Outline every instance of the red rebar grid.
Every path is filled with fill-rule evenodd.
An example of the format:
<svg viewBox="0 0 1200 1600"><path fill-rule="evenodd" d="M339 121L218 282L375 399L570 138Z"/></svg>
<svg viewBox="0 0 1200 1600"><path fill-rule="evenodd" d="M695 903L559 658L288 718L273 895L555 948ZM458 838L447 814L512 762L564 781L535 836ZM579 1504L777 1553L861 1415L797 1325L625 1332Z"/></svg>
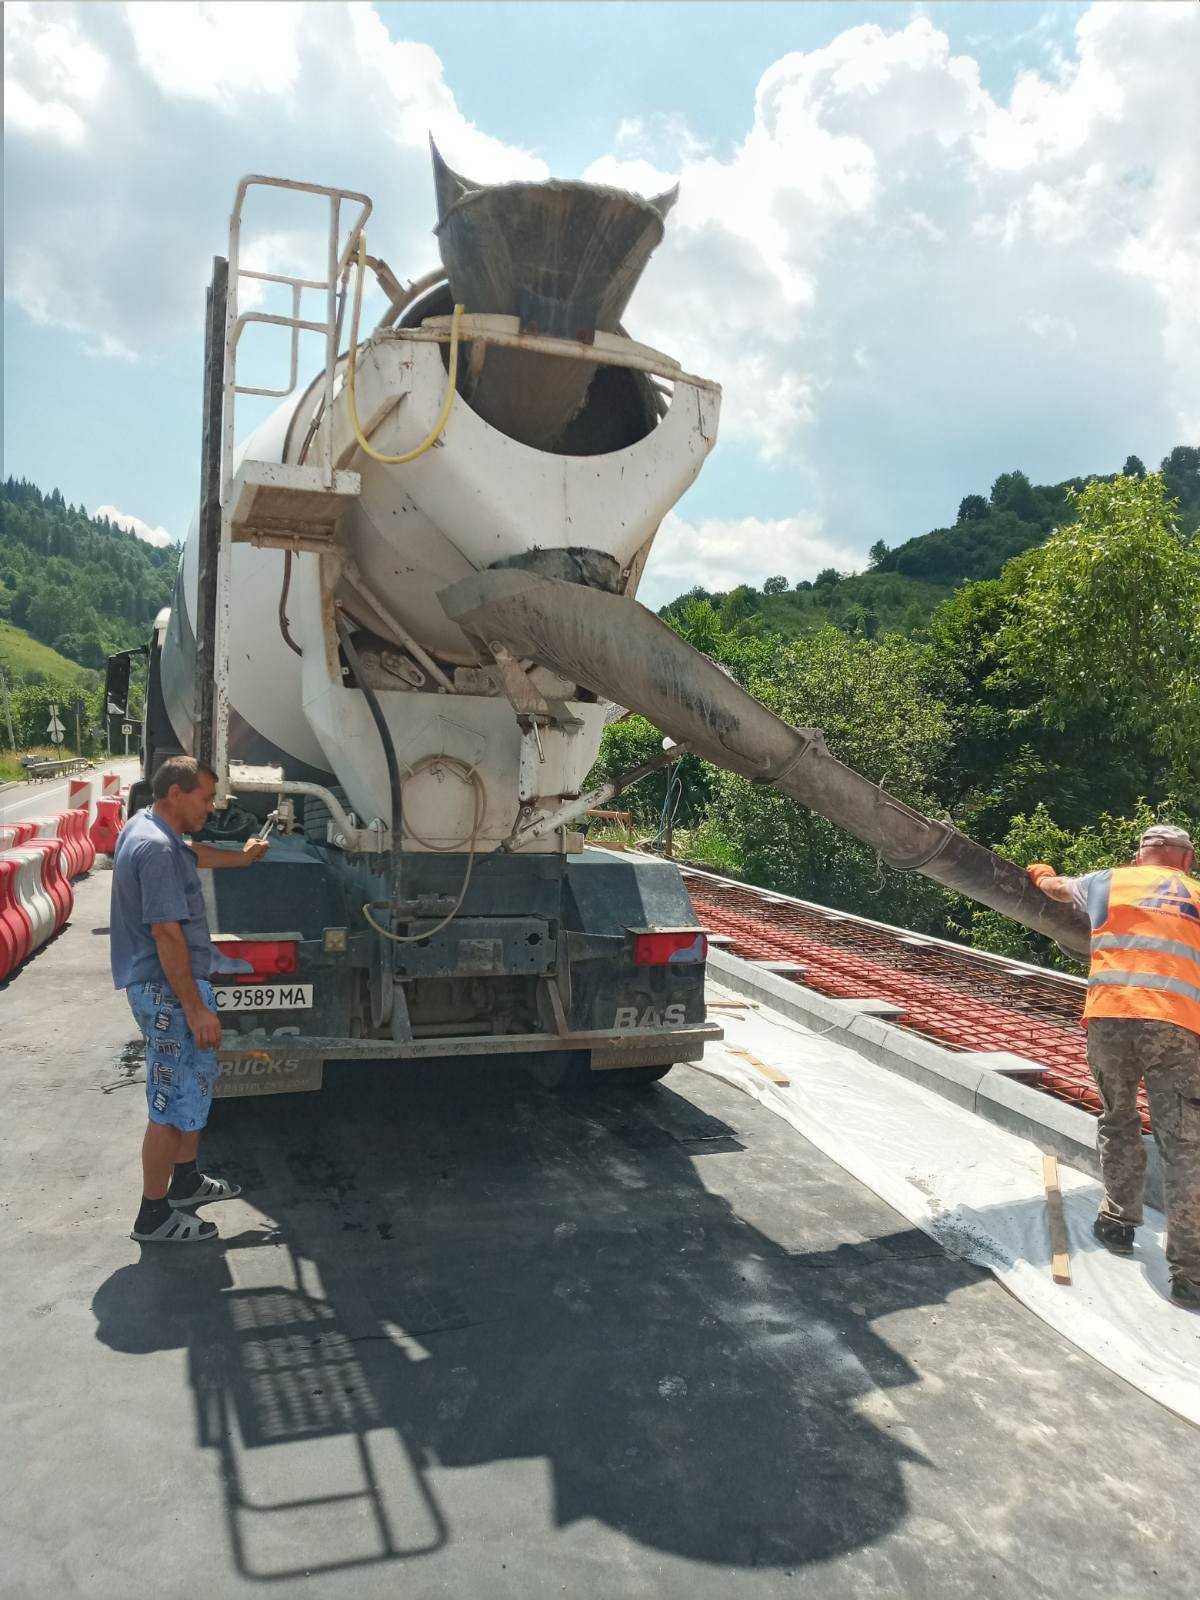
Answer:
<svg viewBox="0 0 1200 1600"><path fill-rule="evenodd" d="M1047 979L1013 977L964 951L962 956L941 946L909 945L887 930L851 918L837 922L795 905L770 902L756 889L715 883L684 872L698 918L711 932L730 936L732 953L748 960L794 960L806 969L795 981L834 998L880 998L903 1008L896 1024L959 1051L1007 1050L1043 1066L1038 1088L1097 1114L1102 1106L1086 1061L1086 1039L1081 1025L1082 997L1075 989ZM1149 1114L1144 1089L1138 1098L1144 1128L1149 1131Z"/></svg>

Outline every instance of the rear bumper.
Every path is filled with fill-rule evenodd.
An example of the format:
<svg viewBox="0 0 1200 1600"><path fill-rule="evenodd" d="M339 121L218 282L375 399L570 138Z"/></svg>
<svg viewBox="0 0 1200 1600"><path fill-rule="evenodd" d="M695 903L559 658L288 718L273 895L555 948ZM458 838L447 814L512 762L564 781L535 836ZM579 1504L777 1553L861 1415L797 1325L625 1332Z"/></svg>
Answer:
<svg viewBox="0 0 1200 1600"><path fill-rule="evenodd" d="M664 1029L636 1030L600 1030L557 1033L452 1036L424 1038L406 1041L286 1034L268 1040L225 1034L218 1057L223 1065L249 1060L272 1061L301 1057L317 1060L354 1060L387 1062L485 1056L499 1058L541 1053L591 1051L595 1070L608 1070L631 1065L672 1063L700 1059L705 1043L722 1039L724 1030L717 1024L703 1023Z"/></svg>

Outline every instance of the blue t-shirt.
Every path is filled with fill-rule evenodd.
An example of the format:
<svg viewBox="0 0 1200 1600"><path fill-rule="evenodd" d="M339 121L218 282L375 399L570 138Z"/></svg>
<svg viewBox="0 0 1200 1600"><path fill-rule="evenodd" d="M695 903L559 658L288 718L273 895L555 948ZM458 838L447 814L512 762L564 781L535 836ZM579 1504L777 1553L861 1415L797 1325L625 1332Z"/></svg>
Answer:
<svg viewBox="0 0 1200 1600"><path fill-rule="evenodd" d="M178 922L186 940L193 977L208 978L214 961L196 858L183 839L149 808L139 811L120 831L114 856L110 917L110 951L114 985L119 989L140 982L166 982L151 929L154 923Z"/></svg>

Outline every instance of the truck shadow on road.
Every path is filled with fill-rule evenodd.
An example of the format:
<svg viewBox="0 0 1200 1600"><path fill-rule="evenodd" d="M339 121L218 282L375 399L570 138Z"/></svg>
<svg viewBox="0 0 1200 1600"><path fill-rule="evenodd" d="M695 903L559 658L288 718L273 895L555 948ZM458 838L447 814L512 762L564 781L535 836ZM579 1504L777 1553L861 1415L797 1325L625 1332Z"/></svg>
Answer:
<svg viewBox="0 0 1200 1600"><path fill-rule="evenodd" d="M825 1160L737 1091L689 1073L649 1093L558 1098L519 1074L429 1068L387 1073L331 1068L324 1094L218 1104L206 1146L206 1166L241 1180L262 1221L242 1202L208 1211L228 1237L177 1257L153 1254L112 1274L94 1296L98 1339L124 1353L186 1349L199 1447L218 1455L232 1564L243 1577L275 1580L423 1557L464 1540L514 1571L532 1547L553 1571L553 1531L591 1520L600 1530L584 1544L603 1592L619 1592L629 1553L611 1529L650 1549L719 1566L794 1570L878 1541L906 1517L905 1464L922 1461L882 1392L917 1382L917 1375L870 1324L911 1305L934 1304L983 1275L908 1229L842 1246L837 1207L808 1168Z"/></svg>

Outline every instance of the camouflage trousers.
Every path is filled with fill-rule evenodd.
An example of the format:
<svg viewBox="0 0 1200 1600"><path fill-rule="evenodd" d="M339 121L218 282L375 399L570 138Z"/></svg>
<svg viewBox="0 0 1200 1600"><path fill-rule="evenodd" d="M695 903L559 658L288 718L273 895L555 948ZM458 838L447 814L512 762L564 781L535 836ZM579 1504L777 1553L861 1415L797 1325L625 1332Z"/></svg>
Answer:
<svg viewBox="0 0 1200 1600"><path fill-rule="evenodd" d="M1146 1159L1137 1104L1139 1083L1146 1080L1153 1132L1162 1160L1167 1211L1167 1258L1172 1271L1200 1283L1200 1034L1168 1023L1124 1018L1093 1018L1088 1025L1088 1061L1105 1107L1099 1121L1098 1146L1105 1192L1100 1214L1135 1225L1143 1220L1143 1187Z"/></svg>

